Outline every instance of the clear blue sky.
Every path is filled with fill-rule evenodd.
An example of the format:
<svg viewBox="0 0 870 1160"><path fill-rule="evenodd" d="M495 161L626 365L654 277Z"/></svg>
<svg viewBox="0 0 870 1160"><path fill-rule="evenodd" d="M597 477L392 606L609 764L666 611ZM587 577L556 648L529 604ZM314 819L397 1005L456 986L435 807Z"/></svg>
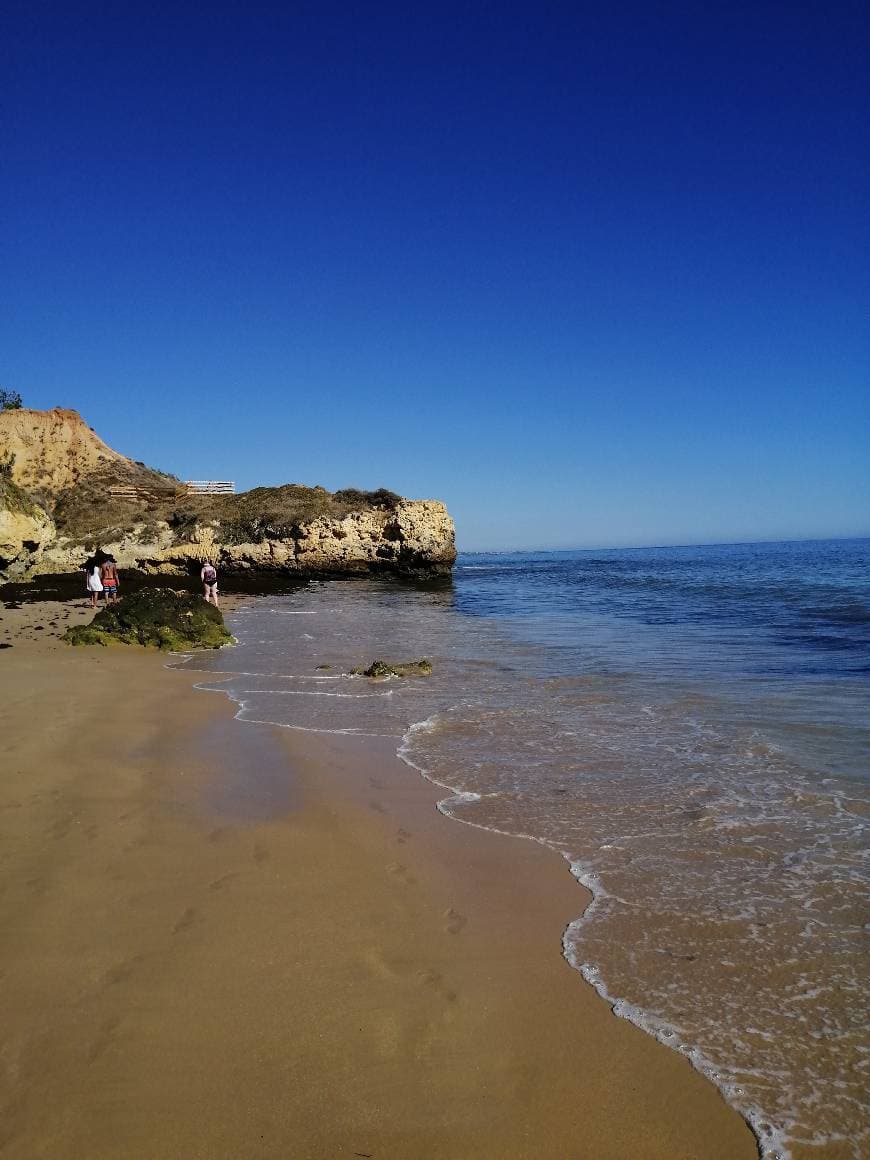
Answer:
<svg viewBox="0 0 870 1160"><path fill-rule="evenodd" d="M870 533L868 11L865 3L546 3L474 2L91 3L6 0L0 38L3 81L0 204L0 385L21 391L28 406L74 406L119 451L188 477L234 478L241 487L288 481L378 487L447 501L463 548L669 543Z"/></svg>

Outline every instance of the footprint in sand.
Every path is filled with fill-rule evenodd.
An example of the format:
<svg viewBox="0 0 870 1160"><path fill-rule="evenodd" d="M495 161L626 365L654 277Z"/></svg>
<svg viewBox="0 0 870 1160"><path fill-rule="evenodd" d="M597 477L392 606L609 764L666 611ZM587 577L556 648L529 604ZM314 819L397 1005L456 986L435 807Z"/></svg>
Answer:
<svg viewBox="0 0 870 1160"><path fill-rule="evenodd" d="M402 1025L397 1017L391 1012L385 1012L374 1030L374 1046L377 1053L381 1058L392 1059L400 1054L405 1037Z"/></svg>
<svg viewBox="0 0 870 1160"><path fill-rule="evenodd" d="M105 1051L111 1044L120 1022L120 1016L111 1016L104 1020L99 1026L97 1035L88 1048L87 1053L87 1060L89 1064L94 1063Z"/></svg>
<svg viewBox="0 0 870 1160"><path fill-rule="evenodd" d="M227 884L238 876L238 872L230 872L221 876L210 882L208 888L210 892L215 892L224 888Z"/></svg>
<svg viewBox="0 0 870 1160"><path fill-rule="evenodd" d="M376 812L383 814L388 812L386 808L380 802L374 801L369 801L369 808Z"/></svg>
<svg viewBox="0 0 870 1160"><path fill-rule="evenodd" d="M401 961L389 962L379 947L369 947L362 954L363 961L372 975L378 978L392 982L401 979L407 972L407 965Z"/></svg>
<svg viewBox="0 0 870 1160"><path fill-rule="evenodd" d="M467 917L451 908L444 912L446 932L453 934L459 934L467 923Z"/></svg>
<svg viewBox="0 0 870 1160"><path fill-rule="evenodd" d="M407 885L414 885L417 881L409 872L406 866L397 862L387 865L387 871L394 876Z"/></svg>
<svg viewBox="0 0 870 1160"><path fill-rule="evenodd" d="M177 934L191 927L197 919L197 913L196 908L188 907L172 928L172 933Z"/></svg>
<svg viewBox="0 0 870 1160"><path fill-rule="evenodd" d="M416 979L420 985L429 989L441 997L447 1002L452 1004L458 1002L458 995L455 991L445 988L443 975L433 969L424 969L417 972Z"/></svg>
<svg viewBox="0 0 870 1160"><path fill-rule="evenodd" d="M401 828L397 831L396 840L398 844L404 844L412 837L411 833L403 828Z"/></svg>
<svg viewBox="0 0 870 1160"><path fill-rule="evenodd" d="M269 860L271 856L269 851L264 847L258 844L254 846L252 854L253 859L257 864L261 864Z"/></svg>
<svg viewBox="0 0 870 1160"><path fill-rule="evenodd" d="M107 970L104 975L102 980L104 988L110 987L126 981L133 975L136 967L142 960L143 956L137 955L127 960L123 960Z"/></svg>
<svg viewBox="0 0 870 1160"><path fill-rule="evenodd" d="M432 968L422 968L415 970L413 960L398 958L387 959L380 947L369 947L362 953L362 960L372 976L394 984L413 980L418 986L428 989L451 1004L457 1002L458 996L456 992L445 988L445 980L443 974Z"/></svg>
<svg viewBox="0 0 870 1160"><path fill-rule="evenodd" d="M417 972L416 979L420 985L436 989L440 989L440 985L444 977L439 972L429 969L424 969Z"/></svg>
<svg viewBox="0 0 870 1160"><path fill-rule="evenodd" d="M48 827L47 832L55 839L61 839L67 836L71 828L73 820L72 816L66 816L55 821Z"/></svg>
<svg viewBox="0 0 870 1160"><path fill-rule="evenodd" d="M432 968L414 969L413 961L402 959L386 959L380 947L368 947L361 957L371 975L392 985L412 983L427 990L440 1001L448 1005L456 1004L459 1000L459 994L447 986L443 974ZM453 1016L448 1007L444 1007L441 1017L449 1022Z"/></svg>

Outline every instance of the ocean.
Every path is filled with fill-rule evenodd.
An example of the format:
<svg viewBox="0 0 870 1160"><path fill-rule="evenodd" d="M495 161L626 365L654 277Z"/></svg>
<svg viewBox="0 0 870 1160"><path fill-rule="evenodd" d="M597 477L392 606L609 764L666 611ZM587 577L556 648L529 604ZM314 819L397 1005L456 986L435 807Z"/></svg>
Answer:
<svg viewBox="0 0 870 1160"><path fill-rule="evenodd" d="M788 1157L797 1143L858 1158L869 1154L865 1072L868 1047L866 822L870 793L870 540L617 550L460 555L452 582L412 585L380 580L319 581L243 601L228 620L239 646L187 662L203 672L200 686L224 692L237 704L239 719L300 729L391 737L408 767L445 788L440 810L451 819L543 842L564 857L593 900L565 930L562 951L569 962L623 1016L692 1060L751 1124L765 1158ZM371 681L348 672L377 658L408 660L426 656L434 664L431 677Z"/></svg>

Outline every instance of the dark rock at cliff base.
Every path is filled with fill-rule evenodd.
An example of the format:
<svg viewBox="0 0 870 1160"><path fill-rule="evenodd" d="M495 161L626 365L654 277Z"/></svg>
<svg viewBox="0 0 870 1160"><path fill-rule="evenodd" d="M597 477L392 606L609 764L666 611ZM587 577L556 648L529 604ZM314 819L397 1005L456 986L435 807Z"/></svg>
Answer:
<svg viewBox="0 0 870 1160"><path fill-rule="evenodd" d="M219 610L200 596L164 588L139 590L100 610L89 625L71 627L62 638L72 645L107 645L112 643L133 644L175 651L220 647L232 640Z"/></svg>

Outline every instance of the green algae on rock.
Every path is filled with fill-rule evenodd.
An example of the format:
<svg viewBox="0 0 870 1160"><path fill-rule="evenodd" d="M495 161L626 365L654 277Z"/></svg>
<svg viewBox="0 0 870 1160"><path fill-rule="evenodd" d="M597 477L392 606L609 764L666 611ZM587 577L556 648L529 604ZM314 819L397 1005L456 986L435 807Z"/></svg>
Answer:
<svg viewBox="0 0 870 1160"><path fill-rule="evenodd" d="M432 671L432 663L428 660L424 658L417 661L401 662L389 662L379 659L375 660L367 669L355 668L351 670L351 675L360 675L373 678L392 676L402 677L416 675L430 675Z"/></svg>
<svg viewBox="0 0 870 1160"><path fill-rule="evenodd" d="M186 651L193 649L222 647L233 639L224 624L222 615L218 609L198 595L165 588L141 589L100 610L89 625L70 627L62 638L71 645L137 644L169 651Z"/></svg>

